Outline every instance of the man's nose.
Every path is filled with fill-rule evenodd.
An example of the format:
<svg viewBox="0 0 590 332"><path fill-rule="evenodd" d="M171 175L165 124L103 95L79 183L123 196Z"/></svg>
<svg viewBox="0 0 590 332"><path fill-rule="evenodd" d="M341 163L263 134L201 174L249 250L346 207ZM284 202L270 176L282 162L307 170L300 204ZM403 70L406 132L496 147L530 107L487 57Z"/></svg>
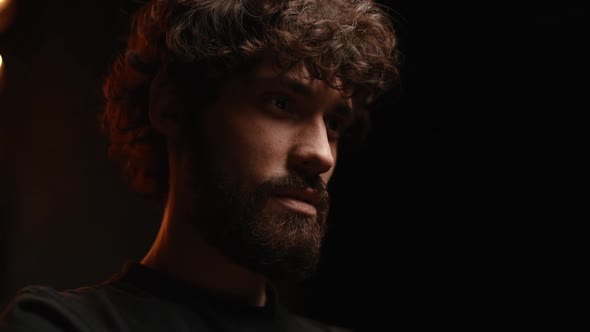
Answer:
<svg viewBox="0 0 590 332"><path fill-rule="evenodd" d="M295 144L292 149L289 158L289 163L291 167L310 176L314 176L328 172L335 164L335 153L337 152L332 150L333 146L331 145L327 135L326 128L323 118L307 125L299 131L295 139Z"/></svg>

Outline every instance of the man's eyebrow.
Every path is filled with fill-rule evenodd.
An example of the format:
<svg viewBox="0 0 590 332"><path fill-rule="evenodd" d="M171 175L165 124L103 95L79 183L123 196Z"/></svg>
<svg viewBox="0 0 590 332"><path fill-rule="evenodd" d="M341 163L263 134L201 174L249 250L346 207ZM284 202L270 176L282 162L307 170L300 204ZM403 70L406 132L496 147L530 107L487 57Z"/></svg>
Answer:
<svg viewBox="0 0 590 332"><path fill-rule="evenodd" d="M284 86L293 92L300 95L308 97L313 95L311 94L313 94L310 88L305 85L296 79L286 76L282 76L277 78L278 83Z"/></svg>
<svg viewBox="0 0 590 332"><path fill-rule="evenodd" d="M305 85L296 79L286 76L282 76L278 78L279 82L285 86L294 93L299 94L305 96L310 96L314 93ZM333 112L343 117L351 117L353 114L353 110L348 104L344 103L340 103L333 108Z"/></svg>
<svg viewBox="0 0 590 332"><path fill-rule="evenodd" d="M287 76L265 77L254 76L251 79L250 83L257 85L260 84L264 86L281 87L288 89L291 92L300 95L308 97L313 95L311 89L305 85L295 78Z"/></svg>
<svg viewBox="0 0 590 332"><path fill-rule="evenodd" d="M313 95L312 90L307 86L296 79L288 76L279 76L281 77L269 78L264 78L258 79L261 81L273 86L280 85L286 88L294 93L302 96L309 97ZM337 114L344 117L351 117L353 114L353 110L348 104L344 103L339 103L334 107L332 111Z"/></svg>

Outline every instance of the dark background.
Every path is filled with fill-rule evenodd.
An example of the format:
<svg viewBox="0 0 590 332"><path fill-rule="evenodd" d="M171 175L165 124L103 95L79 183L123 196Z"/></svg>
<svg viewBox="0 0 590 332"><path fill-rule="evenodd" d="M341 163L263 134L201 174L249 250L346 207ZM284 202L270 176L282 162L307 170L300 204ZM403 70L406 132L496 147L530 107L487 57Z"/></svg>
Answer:
<svg viewBox="0 0 590 332"><path fill-rule="evenodd" d="M569 191L553 189L568 178L563 166L576 164L575 156L584 132L576 118L588 109L583 95L587 86L586 46L589 17L587 9L579 4L556 2L526 6L464 6L433 3L410 8L409 1L381 1L396 10L392 14L401 39L403 85L383 98L374 111L374 128L366 145L355 154L342 156L334 179L329 232L320 269L313 278L299 285L283 286L284 298L296 311L324 321L361 330L384 324L394 326L466 326L474 318L488 326L506 318L522 317L531 299L543 304L549 291L537 292L550 270L546 262L565 264L556 254L563 241L556 225L571 211L547 196ZM4 89L0 93L0 308L4 306L20 287L34 283L66 288L99 282L120 269L124 261L141 259L151 243L159 225L160 211L146 204L122 183L117 168L106 157L106 142L97 129L97 117L103 105L99 88L111 62L122 48L128 15L138 5L132 1L52 1L12 0L17 6L13 23L0 34L0 52L4 60Z"/></svg>

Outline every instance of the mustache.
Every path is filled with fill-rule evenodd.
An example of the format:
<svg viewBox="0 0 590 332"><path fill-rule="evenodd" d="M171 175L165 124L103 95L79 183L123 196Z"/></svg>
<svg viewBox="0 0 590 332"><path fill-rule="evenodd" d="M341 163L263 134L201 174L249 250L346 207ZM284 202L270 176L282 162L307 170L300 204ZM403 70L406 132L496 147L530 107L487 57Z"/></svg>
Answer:
<svg viewBox="0 0 590 332"><path fill-rule="evenodd" d="M321 195L328 195L327 186L325 182L318 176L314 177L307 177L299 175L287 175L285 176L274 177L265 182L266 189L275 190L281 190L285 189L290 190L294 190L310 188L317 192Z"/></svg>
<svg viewBox="0 0 590 332"><path fill-rule="evenodd" d="M266 181L262 186L265 192L269 193L277 191L292 190L302 190L308 188L310 188L317 192L320 197L320 207L327 208L329 203L329 193L327 189L327 185L320 176L307 176L296 174L291 174L283 176L276 176Z"/></svg>

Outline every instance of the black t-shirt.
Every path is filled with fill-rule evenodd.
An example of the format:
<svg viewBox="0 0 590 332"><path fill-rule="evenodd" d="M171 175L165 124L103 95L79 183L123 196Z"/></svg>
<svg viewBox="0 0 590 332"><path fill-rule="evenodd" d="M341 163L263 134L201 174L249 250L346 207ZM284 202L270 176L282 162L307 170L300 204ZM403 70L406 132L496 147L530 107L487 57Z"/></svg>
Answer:
<svg viewBox="0 0 590 332"><path fill-rule="evenodd" d="M246 306L226 298L216 296L181 281L162 274L138 263L128 263L121 272L102 284L70 290L60 291L47 287L31 286L22 289L0 316L0 332L30 331L81 331L85 332L96 331L176 331L180 332L239 331L307 331L312 332L341 330L293 314L279 303L275 291L269 286L267 306L261 307Z"/></svg>

